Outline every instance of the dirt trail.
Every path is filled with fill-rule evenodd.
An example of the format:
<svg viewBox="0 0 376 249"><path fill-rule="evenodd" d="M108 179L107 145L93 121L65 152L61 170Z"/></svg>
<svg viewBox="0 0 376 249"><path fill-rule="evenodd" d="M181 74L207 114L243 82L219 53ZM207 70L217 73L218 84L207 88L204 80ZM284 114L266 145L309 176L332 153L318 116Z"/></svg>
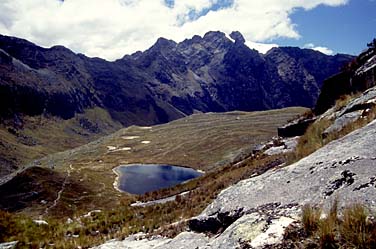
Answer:
<svg viewBox="0 0 376 249"><path fill-rule="evenodd" d="M62 186L57 195L57 198L54 200L52 205L46 208L43 214L43 215L47 215L49 211L50 210L56 206L61 197L61 196L65 189L65 187L71 174L71 169L73 169L72 164L71 166L70 164L69 169L67 169L67 174L62 185Z"/></svg>

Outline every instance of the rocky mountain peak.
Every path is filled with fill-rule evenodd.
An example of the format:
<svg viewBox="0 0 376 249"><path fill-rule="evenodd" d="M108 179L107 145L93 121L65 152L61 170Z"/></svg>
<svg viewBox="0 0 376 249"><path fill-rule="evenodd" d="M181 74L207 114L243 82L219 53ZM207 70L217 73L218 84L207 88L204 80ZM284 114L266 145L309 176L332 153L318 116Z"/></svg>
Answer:
<svg viewBox="0 0 376 249"><path fill-rule="evenodd" d="M48 50L64 53L71 54L75 54L74 52L67 48L61 45L57 45L52 47Z"/></svg>
<svg viewBox="0 0 376 249"><path fill-rule="evenodd" d="M225 39L226 37L225 33L220 31L210 31L206 33L205 34L203 37L204 40L208 41L220 39Z"/></svg>
<svg viewBox="0 0 376 249"><path fill-rule="evenodd" d="M190 40L194 43L198 43L199 42L202 40L202 37L198 35L194 35Z"/></svg>
<svg viewBox="0 0 376 249"><path fill-rule="evenodd" d="M163 48L171 48L176 46L178 44L175 41L171 40L161 37L159 38L158 38L156 42L152 47Z"/></svg>
<svg viewBox="0 0 376 249"><path fill-rule="evenodd" d="M279 48L281 47L274 47L272 48L268 51L267 52L265 55L267 56L269 55L281 53L284 52Z"/></svg>
<svg viewBox="0 0 376 249"><path fill-rule="evenodd" d="M147 54L162 53L160 52L164 53L164 52L168 53L172 50L177 46L177 43L174 41L161 37L157 39L157 40L154 44L154 45L144 52L143 53L143 54ZM140 56L140 54L137 55Z"/></svg>
<svg viewBox="0 0 376 249"><path fill-rule="evenodd" d="M243 36L239 31L233 31L230 35L231 38L235 40L235 43L239 43L244 44L246 41Z"/></svg>
<svg viewBox="0 0 376 249"><path fill-rule="evenodd" d="M209 48L219 49L223 49L229 46L230 46L231 42L226 36L225 33L218 31L209 31L211 32L207 32L202 39L202 43L203 43Z"/></svg>

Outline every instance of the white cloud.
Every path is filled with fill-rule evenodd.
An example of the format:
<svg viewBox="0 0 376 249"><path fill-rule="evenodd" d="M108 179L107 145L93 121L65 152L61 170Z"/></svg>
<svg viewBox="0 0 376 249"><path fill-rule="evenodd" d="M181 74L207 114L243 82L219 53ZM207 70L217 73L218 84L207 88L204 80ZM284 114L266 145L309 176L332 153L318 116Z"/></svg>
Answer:
<svg viewBox="0 0 376 249"><path fill-rule="evenodd" d="M261 53L265 54L271 49L274 47L278 47L278 44L270 44L260 43L249 41L248 40L245 44L250 48L258 50Z"/></svg>
<svg viewBox="0 0 376 249"><path fill-rule="evenodd" d="M332 6L337 6L347 3L348 0L237 0L229 7L218 9L191 21L190 12L198 13L211 8L214 4L218 4L220 0L175 0L173 6L167 6L164 0L67 0L63 2L58 0L0 0L0 33L24 38L46 47L58 44L66 46L76 52L84 53L90 56L96 56L112 60L123 56L124 54L146 49L152 45L159 36L178 41L189 38L196 34L202 35L211 30L219 30L228 33L234 30L240 31L246 39L249 46L260 49L262 43L278 37L299 38L300 36L289 16L297 8L311 9L321 4Z"/></svg>
<svg viewBox="0 0 376 249"><path fill-rule="evenodd" d="M304 45L304 48L307 48L315 50L328 55L333 55L334 53L334 51L326 47L319 46L315 46L313 43L309 43Z"/></svg>

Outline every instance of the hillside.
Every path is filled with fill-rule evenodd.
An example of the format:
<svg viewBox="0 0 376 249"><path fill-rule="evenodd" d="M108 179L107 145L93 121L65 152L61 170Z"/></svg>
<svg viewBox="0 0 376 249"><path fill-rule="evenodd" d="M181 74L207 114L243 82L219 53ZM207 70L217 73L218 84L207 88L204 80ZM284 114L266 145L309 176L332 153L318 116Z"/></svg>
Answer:
<svg viewBox="0 0 376 249"><path fill-rule="evenodd" d="M21 124L14 126L13 122L7 120L0 124L0 177L5 176L30 163L39 164L39 159L53 153L70 149L87 143L93 140L112 133L123 127L120 123L113 120L107 111L101 108L97 108L87 109L82 113L77 114L72 118L65 120L61 118L47 115L29 116L18 115L16 119L23 119ZM52 161L50 166L55 166Z"/></svg>
<svg viewBox="0 0 376 249"><path fill-rule="evenodd" d="M286 109L260 112L240 112L197 114L162 125L147 127L132 126L118 131L112 134L80 147L55 154L51 154L39 160L37 165L33 163L29 164L26 169L8 182L0 186L1 203L0 208L11 211L24 211L31 214L38 215L50 204L45 205L40 201L47 200L49 204L55 197L60 188L62 181L69 171L68 183L62 195L66 200L51 209L50 213L58 216L66 213L72 215L74 210L66 206L74 203L75 210L90 211L89 208L107 208L118 203L122 199L134 199L127 194L119 194L113 187L116 176L111 170L121 164L142 163L155 163L177 165L190 167L208 172L220 171L222 167L231 164L249 156L256 145L269 140L276 135L276 128L306 111L306 108L288 108ZM39 187L42 184L53 184L54 181L56 186L47 190ZM78 189L86 189L86 194L75 191ZM36 171L42 171L46 174L35 174ZM39 194L30 196L31 191Z"/></svg>
<svg viewBox="0 0 376 249"><path fill-rule="evenodd" d="M150 127L134 126L122 129L115 133L74 149L50 155L40 160L40 165L29 164L23 171L13 175L0 185L0 228L7 232L0 234L0 240L19 240L18 247L28 247L28 240L34 245L52 244L58 248L74 248L77 243L83 246L99 244L110 237L150 231L159 228L168 228L170 224L197 215L213 200L220 190L246 177L264 172L287 159L283 156L259 157L257 146L261 143L268 141L277 134L277 127L307 111L307 108L285 108L287 109L257 112L238 112L197 114L165 124ZM168 163L174 165L188 166L206 171L204 176L174 187L137 196L118 191L116 187L117 175L112 171L115 166L131 163ZM189 193L189 203L184 199L180 202L170 201L183 193ZM169 199L159 204L143 207L142 202ZM38 225L35 220L45 220L49 225Z"/></svg>
<svg viewBox="0 0 376 249"><path fill-rule="evenodd" d="M244 45L244 40L239 32L233 32L230 39L220 32L209 32L202 37L196 36L179 43L161 38L148 50L129 55L112 63L99 58L89 58L81 54L76 54L61 46L43 48L25 40L6 36L0 36L0 176L13 172L22 166L48 154L73 148L115 131L122 126L139 125L150 125L164 123L199 112L249 111L264 110L294 106L313 107L324 79L338 72L339 68L354 57L347 55L328 56L313 50L288 47L274 48L265 55L260 54ZM48 139L48 134L54 134L52 139Z"/></svg>

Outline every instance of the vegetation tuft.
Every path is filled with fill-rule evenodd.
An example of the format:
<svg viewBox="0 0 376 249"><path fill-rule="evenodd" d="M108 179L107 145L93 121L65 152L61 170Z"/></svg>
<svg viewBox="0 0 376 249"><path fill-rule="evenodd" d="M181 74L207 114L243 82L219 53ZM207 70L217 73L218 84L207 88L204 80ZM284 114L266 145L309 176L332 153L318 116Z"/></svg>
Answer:
<svg viewBox="0 0 376 249"><path fill-rule="evenodd" d="M365 126L376 118L376 106L375 106L363 112L362 117L354 122L350 123L344 127L339 131L328 134L324 134L324 132L329 126L333 124L333 121L326 118L319 119L315 122L309 126L304 135L299 138L298 144L296 149L294 153L289 156L289 162L291 163L299 160L305 157L332 141L340 138L348 134L353 131ZM339 110L342 108L357 95L347 95L340 98L336 103L335 110Z"/></svg>
<svg viewBox="0 0 376 249"><path fill-rule="evenodd" d="M341 215L339 214L338 207L338 200L334 200L328 214L324 215L321 209L308 204L303 207L301 220L305 233L301 236L291 236L285 235L285 238L292 238L295 245L300 245L305 248L309 245L313 248L357 248L365 249L368 248L376 248L376 222L374 217L366 206L358 203L350 205L344 208ZM293 233L295 231L287 230L288 233ZM300 243L304 241L303 246ZM311 245L313 241L314 246Z"/></svg>
<svg viewBox="0 0 376 249"><path fill-rule="evenodd" d="M310 205L311 204L307 204L303 206L302 211L302 221L304 229L307 235L309 235L313 232L317 230L319 223L320 216L321 214L321 210L317 208Z"/></svg>
<svg viewBox="0 0 376 249"><path fill-rule="evenodd" d="M349 244L357 248L376 248L376 224L373 217L371 217L367 208L362 205L358 204L353 204L352 206L344 210L342 226L340 228L340 233L343 239Z"/></svg>
<svg viewBox="0 0 376 249"><path fill-rule="evenodd" d="M317 121L310 126L308 128L304 135L300 137L297 147L294 154L290 157L290 162L293 162L305 157L312 153L318 149L324 146L327 141L324 140L322 134L332 123L332 121L326 119L322 119Z"/></svg>

